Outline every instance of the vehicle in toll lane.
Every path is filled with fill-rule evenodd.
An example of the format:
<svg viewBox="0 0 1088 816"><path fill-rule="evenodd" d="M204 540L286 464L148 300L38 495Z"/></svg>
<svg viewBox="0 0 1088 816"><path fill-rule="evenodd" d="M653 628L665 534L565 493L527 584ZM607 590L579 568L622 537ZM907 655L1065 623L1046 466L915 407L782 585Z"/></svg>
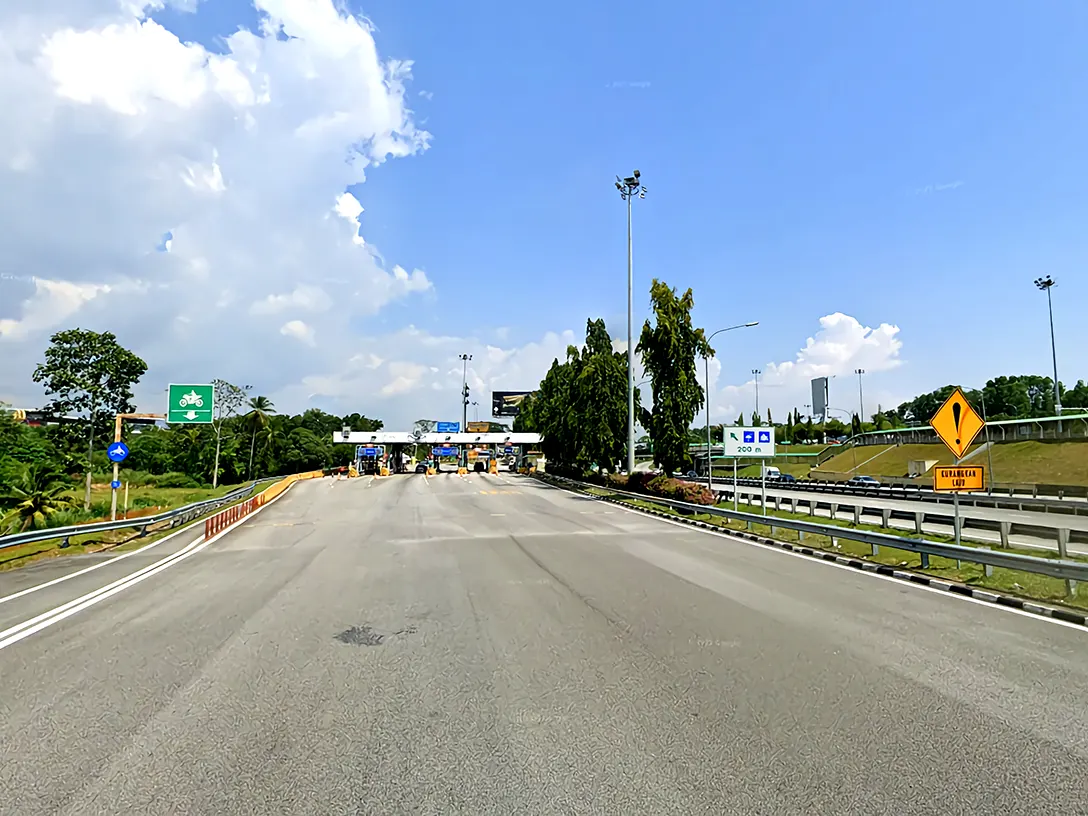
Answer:
<svg viewBox="0 0 1088 816"><path fill-rule="evenodd" d="M419 462L415 467L415 474L426 474L428 469L428 462Z"/></svg>

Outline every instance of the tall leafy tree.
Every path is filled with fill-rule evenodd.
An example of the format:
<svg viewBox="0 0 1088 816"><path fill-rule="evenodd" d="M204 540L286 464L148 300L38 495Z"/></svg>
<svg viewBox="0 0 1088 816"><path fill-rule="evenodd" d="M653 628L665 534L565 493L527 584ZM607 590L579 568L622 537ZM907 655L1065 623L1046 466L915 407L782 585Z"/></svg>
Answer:
<svg viewBox="0 0 1088 816"><path fill-rule="evenodd" d="M212 425L216 440L214 459L211 467L213 488L218 486L220 471L219 464L223 438L224 423L227 418L238 415L241 408L246 403L248 392L253 386L248 386L239 387L221 379L213 379L214 395L214 415Z"/></svg>
<svg viewBox="0 0 1088 816"><path fill-rule="evenodd" d="M78 414L83 420L87 443L84 508L89 510L91 497L92 465L96 427L104 432L115 414L134 412L132 388L147 371L147 364L139 357L119 344L115 335L109 332L100 333L77 328L56 333L51 337L44 361L37 366L33 375L34 381L43 385L50 398L47 410L60 415Z"/></svg>
<svg viewBox="0 0 1088 816"><path fill-rule="evenodd" d="M644 419L654 443L655 462L669 475L684 468L687 451L687 431L704 401L704 392L699 380L695 358L713 354L702 329L693 328L691 317L694 300L690 287L681 297L664 282L654 278L650 292L654 321L646 320L636 347L644 368L651 376L653 400L653 412L644 412Z"/></svg>
<svg viewBox="0 0 1088 816"><path fill-rule="evenodd" d="M582 454L587 461L609 470L616 471L616 463L623 459L626 450L627 402L627 363L625 355L615 352L604 321L600 319L587 321L586 341L575 383L576 426Z"/></svg>
<svg viewBox="0 0 1088 816"><path fill-rule="evenodd" d="M251 436L251 441L249 453L249 459L246 474L247 479L253 478L253 461L256 444L257 434L268 425L270 415L275 413L274 403L266 397L262 396L254 396L248 402L249 411L245 416L245 421L250 430Z"/></svg>

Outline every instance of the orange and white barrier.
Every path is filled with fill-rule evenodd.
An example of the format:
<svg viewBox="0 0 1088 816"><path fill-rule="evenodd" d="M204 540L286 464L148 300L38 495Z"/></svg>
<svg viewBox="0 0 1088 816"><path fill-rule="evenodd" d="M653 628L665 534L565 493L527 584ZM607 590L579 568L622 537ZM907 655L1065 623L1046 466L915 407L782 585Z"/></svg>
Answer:
<svg viewBox="0 0 1088 816"><path fill-rule="evenodd" d="M313 471L308 473L291 475L274 484L256 496L219 512L205 520L205 527L204 540L209 539L224 529L275 498L284 492L297 481L323 477L323 471Z"/></svg>

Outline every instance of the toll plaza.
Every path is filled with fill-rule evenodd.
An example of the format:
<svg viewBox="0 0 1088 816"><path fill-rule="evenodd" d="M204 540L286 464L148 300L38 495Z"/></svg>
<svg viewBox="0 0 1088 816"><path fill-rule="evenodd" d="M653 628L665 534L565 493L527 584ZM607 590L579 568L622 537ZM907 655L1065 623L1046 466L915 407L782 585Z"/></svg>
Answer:
<svg viewBox="0 0 1088 816"><path fill-rule="evenodd" d="M494 432L427 432L353 431L350 427L333 434L333 444L352 444L356 446L356 468L359 473L375 475L411 472L410 464L414 456L426 457L437 465L436 471L455 471L458 466L455 461L472 471L478 463L483 462L485 469L493 471L501 459L512 469L520 468L527 452L539 444L541 437L536 433Z"/></svg>

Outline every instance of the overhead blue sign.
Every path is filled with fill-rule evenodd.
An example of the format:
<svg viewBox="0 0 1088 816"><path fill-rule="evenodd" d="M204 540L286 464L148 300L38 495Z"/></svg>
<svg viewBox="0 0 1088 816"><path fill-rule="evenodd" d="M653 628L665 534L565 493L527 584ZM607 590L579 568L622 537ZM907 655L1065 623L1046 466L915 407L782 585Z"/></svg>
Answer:
<svg viewBox="0 0 1088 816"><path fill-rule="evenodd" d="M115 490L119 489L121 486L121 482L118 480L113 480L111 483L111 488Z"/></svg>
<svg viewBox="0 0 1088 816"><path fill-rule="evenodd" d="M515 448L511 446L508 446L504 448L504 453L507 454L514 454L515 452Z"/></svg>
<svg viewBox="0 0 1088 816"><path fill-rule="evenodd" d="M113 442L107 450L107 456L111 462L119 463L124 461L129 455L129 449L125 443L121 442Z"/></svg>
<svg viewBox="0 0 1088 816"><path fill-rule="evenodd" d="M380 449L377 447L363 447L361 453L361 458L373 458L378 457L380 453Z"/></svg>
<svg viewBox="0 0 1088 816"><path fill-rule="evenodd" d="M441 447L436 447L432 449L432 455L440 457L452 457L458 455L458 447L443 446Z"/></svg>
<svg viewBox="0 0 1088 816"><path fill-rule="evenodd" d="M460 430L460 422L437 422L437 433L458 433Z"/></svg>

